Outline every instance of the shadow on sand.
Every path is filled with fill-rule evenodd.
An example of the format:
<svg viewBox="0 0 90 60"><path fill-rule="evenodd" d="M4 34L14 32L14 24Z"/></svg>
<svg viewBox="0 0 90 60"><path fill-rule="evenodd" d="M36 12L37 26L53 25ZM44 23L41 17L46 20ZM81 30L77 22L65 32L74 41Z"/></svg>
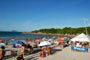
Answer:
<svg viewBox="0 0 90 60"><path fill-rule="evenodd" d="M51 54L52 55L59 51L62 51L62 49L52 49Z"/></svg>

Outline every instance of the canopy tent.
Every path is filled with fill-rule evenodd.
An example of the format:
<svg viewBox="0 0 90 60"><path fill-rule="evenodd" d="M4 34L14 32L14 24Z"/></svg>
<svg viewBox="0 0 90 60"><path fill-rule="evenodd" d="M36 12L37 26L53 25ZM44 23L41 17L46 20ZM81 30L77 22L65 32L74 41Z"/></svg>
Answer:
<svg viewBox="0 0 90 60"><path fill-rule="evenodd" d="M90 36L88 36L83 33L71 39L71 41L76 42L74 41L85 42L90 42Z"/></svg>
<svg viewBox="0 0 90 60"><path fill-rule="evenodd" d="M37 46L47 46L52 44L48 41L44 41L42 42Z"/></svg>

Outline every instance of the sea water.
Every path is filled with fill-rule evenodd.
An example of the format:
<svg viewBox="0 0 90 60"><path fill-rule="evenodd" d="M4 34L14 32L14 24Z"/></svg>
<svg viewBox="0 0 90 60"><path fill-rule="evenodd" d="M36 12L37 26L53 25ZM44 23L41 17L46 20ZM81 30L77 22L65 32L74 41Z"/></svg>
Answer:
<svg viewBox="0 0 90 60"><path fill-rule="evenodd" d="M43 34L27 34L17 33L13 32L15 33L1 33L0 36L0 40L5 40L6 42L10 42L8 41L12 39L21 40L25 40L26 38L30 38L31 41L35 40L37 38L48 38L57 37L57 35L53 35Z"/></svg>

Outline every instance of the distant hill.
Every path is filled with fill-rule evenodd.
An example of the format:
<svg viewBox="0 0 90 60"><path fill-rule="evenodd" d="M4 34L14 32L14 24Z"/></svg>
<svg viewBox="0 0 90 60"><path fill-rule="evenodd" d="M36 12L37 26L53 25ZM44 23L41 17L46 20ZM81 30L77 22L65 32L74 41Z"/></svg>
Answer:
<svg viewBox="0 0 90 60"><path fill-rule="evenodd" d="M32 31L32 33L39 33L37 32L45 33L58 34L75 34L86 33L85 28L85 27L76 28L66 27L62 29L60 28L53 28L43 29ZM90 36L90 27L87 27L88 33Z"/></svg>

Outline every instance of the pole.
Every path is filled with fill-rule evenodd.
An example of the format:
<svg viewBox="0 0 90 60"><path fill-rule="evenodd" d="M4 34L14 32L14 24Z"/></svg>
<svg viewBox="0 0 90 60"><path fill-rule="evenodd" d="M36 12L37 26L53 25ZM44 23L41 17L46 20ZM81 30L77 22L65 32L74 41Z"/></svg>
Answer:
<svg viewBox="0 0 90 60"><path fill-rule="evenodd" d="M84 19L85 21L84 20L85 24L85 29L86 35L88 35L87 24L87 22L85 22L89 19Z"/></svg>
<svg viewBox="0 0 90 60"><path fill-rule="evenodd" d="M86 34L88 35L87 24L85 28L86 30Z"/></svg>

